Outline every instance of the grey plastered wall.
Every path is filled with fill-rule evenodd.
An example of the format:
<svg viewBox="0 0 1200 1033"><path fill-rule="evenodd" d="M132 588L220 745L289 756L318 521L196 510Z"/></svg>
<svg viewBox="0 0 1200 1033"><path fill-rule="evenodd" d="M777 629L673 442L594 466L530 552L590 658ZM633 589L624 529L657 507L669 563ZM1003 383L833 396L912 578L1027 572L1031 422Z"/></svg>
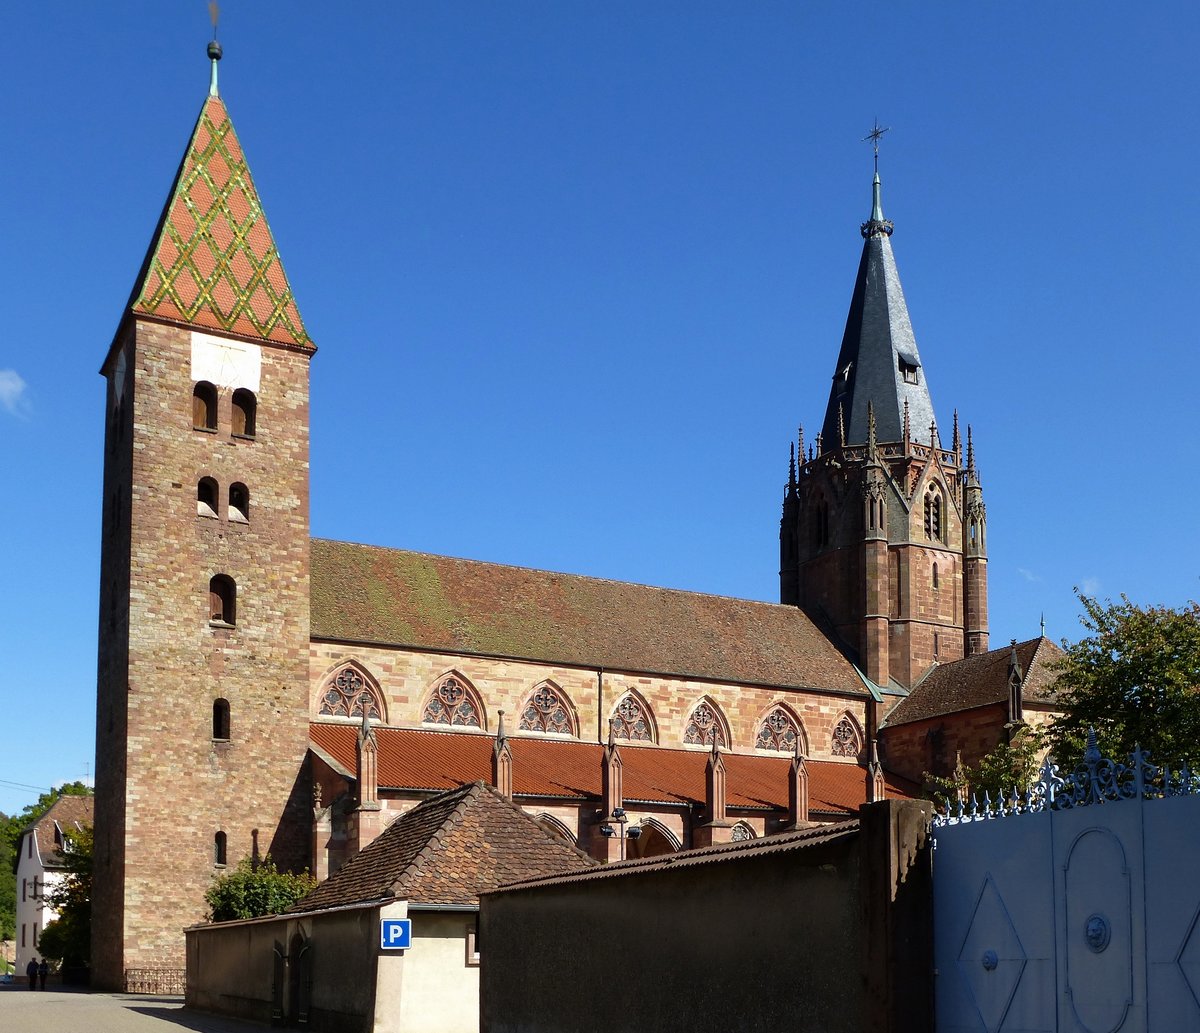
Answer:
<svg viewBox="0 0 1200 1033"><path fill-rule="evenodd" d="M495 893L481 898L481 1029L486 1033L579 1033L656 1030L788 1031L792 1033L872 1033L879 1030L928 1029L928 902L915 899L929 884L919 872L928 867L923 805L888 802L863 808L864 833L835 843L787 852L745 855L713 864ZM536 992L548 968L557 987L571 987L570 993ZM926 985L901 992L894 984L915 980Z"/></svg>

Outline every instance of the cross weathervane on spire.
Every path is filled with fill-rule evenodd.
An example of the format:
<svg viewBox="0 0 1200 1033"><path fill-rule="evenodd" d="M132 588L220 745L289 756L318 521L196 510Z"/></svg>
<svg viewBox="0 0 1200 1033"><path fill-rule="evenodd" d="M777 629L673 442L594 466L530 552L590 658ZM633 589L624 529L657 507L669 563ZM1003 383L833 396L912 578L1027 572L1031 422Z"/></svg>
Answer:
<svg viewBox="0 0 1200 1033"><path fill-rule="evenodd" d="M217 64L222 56L222 48L217 39L217 34L220 9L216 0L210 0L208 7L213 29L213 38L207 48L207 53L211 63L210 84L209 94L214 97L219 96Z"/></svg>
<svg viewBox="0 0 1200 1033"><path fill-rule="evenodd" d="M862 140L873 142L874 165L874 172L878 172L879 141L883 134L890 131L890 127L880 127L876 117L872 130Z"/></svg>

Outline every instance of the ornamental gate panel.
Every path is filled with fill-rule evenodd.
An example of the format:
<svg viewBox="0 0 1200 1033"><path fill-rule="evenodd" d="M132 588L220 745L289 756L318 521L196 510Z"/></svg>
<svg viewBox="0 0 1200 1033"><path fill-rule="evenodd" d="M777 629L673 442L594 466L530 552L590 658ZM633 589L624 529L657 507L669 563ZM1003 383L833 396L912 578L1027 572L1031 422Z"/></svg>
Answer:
<svg viewBox="0 0 1200 1033"><path fill-rule="evenodd" d="M938 1033L1173 1033L1200 1029L1200 881L1195 874L1200 855L1200 777L1188 770L1157 769L1140 750L1125 765L1102 759L1091 740L1084 766L1064 779L1049 763L1031 792L996 803L986 799L934 820L934 933L935 995Z"/></svg>

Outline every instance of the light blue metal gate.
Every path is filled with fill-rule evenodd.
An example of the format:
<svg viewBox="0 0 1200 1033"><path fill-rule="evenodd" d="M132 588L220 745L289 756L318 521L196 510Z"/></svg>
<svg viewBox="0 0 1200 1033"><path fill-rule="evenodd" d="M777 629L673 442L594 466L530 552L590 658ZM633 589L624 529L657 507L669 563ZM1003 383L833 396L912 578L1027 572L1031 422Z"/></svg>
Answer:
<svg viewBox="0 0 1200 1033"><path fill-rule="evenodd" d="M1092 742L1083 768L1064 779L1048 764L1031 792L997 803L986 800L934 821L935 996L938 1033L1180 1033L1200 1029L1200 775L1157 768L1139 750L1126 765L1102 759Z"/></svg>

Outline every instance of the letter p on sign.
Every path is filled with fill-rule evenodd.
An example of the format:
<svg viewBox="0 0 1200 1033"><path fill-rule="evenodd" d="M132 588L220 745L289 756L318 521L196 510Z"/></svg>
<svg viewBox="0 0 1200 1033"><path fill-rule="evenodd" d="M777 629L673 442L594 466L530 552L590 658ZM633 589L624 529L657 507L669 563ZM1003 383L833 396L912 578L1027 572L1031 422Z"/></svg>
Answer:
<svg viewBox="0 0 1200 1033"><path fill-rule="evenodd" d="M381 940L380 947L385 950L404 950L411 948L412 936L411 919L381 919L380 934Z"/></svg>

